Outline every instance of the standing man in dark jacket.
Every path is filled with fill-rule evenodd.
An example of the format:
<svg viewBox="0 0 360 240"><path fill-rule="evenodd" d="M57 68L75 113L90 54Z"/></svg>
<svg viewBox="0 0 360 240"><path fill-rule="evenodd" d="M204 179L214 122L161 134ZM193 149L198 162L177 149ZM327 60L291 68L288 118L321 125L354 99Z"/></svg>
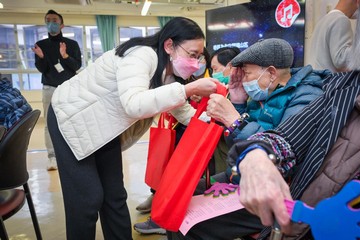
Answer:
<svg viewBox="0 0 360 240"><path fill-rule="evenodd" d="M42 74L43 91L42 92L43 96L42 99L45 119L47 119L47 112L53 93L57 86L61 84L75 75L77 70L81 68L81 54L79 46L76 41L63 37L61 30L64 26L63 16L53 10L49 10L45 16L45 21L48 31L48 38L43 40L38 41L32 49L35 54L35 66ZM49 136L48 129L45 120L45 142L48 153L49 162L47 166L47 170L56 170L57 168L56 160L54 151L51 140Z"/></svg>

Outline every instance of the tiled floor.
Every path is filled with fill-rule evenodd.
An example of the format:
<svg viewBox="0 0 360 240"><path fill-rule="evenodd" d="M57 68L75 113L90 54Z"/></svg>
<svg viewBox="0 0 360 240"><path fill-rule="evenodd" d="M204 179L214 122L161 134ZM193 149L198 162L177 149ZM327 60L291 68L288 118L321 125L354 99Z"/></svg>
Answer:
<svg viewBox="0 0 360 240"><path fill-rule="evenodd" d="M43 130L44 124L41 118L34 129L30 143L28 155L28 169L30 177L29 182L32 195L44 240L65 240L65 227L63 206L61 189L57 171L47 171L46 166L47 156L44 145ZM146 134L138 143L128 150L123 153L125 182L128 195L128 205L131 215L131 219L133 224L137 222L146 220L149 215L142 215L135 210L135 207L149 196L150 192L143 180L145 171L146 157L148 145L148 135ZM21 211L12 217L4 222L11 240L34 240L36 239L27 205L25 204ZM133 239L138 240L142 239L147 240L164 240L167 238L162 235L141 235L133 231ZM103 239L100 225L98 223L96 239Z"/></svg>

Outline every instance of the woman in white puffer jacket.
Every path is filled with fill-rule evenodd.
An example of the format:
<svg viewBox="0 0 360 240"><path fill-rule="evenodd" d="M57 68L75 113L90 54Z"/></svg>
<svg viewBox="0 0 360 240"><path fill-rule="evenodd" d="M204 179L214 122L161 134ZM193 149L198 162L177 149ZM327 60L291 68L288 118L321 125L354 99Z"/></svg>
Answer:
<svg viewBox="0 0 360 240"><path fill-rule="evenodd" d="M123 181L121 150L129 146L150 128L151 118L160 112L169 111L183 124L187 124L195 110L185 102L190 95L207 96L216 91L216 81L210 78L202 79L185 85L175 82L174 75L186 79L199 68L199 61L203 58L204 34L195 22L187 18L177 17L168 22L158 33L152 36L133 38L113 50L107 52L78 74L58 87L54 93L48 115L48 127L54 146L63 194L66 218L67 240L95 239L96 225L99 214L105 239L132 239L130 218L126 201L127 195ZM140 122L145 122L150 124L138 124Z"/></svg>

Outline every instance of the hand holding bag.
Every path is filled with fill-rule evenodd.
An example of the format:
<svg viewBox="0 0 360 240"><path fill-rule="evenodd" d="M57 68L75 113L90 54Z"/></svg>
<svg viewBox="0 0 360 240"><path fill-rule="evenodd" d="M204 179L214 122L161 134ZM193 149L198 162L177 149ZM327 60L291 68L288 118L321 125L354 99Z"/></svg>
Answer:
<svg viewBox="0 0 360 240"><path fill-rule="evenodd" d="M157 190L159 184L164 171L173 152L175 148L175 142L176 132L172 128L174 122L176 122L175 118L167 113L161 113L159 119L157 127L150 127L149 146L148 153L146 170L145 175L145 183L150 187L155 190ZM165 118L169 119L168 120L168 125L169 126L165 127Z"/></svg>
<svg viewBox="0 0 360 240"><path fill-rule="evenodd" d="M152 205L152 211L151 215L153 220L163 228L172 231L178 231L185 215L192 196L201 176L203 173L213 153L223 131L223 127L219 126L212 120L209 124L198 119L202 112L206 110L208 98L203 98L201 101L195 114L192 118L173 154L171 157L163 175L159 186L155 194ZM226 90L225 86L218 84L218 93L226 96Z"/></svg>

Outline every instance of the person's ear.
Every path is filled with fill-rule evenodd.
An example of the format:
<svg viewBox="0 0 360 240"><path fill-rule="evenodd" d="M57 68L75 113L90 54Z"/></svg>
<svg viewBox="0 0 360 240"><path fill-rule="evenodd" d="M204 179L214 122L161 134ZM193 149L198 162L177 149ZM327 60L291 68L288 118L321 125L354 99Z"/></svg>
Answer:
<svg viewBox="0 0 360 240"><path fill-rule="evenodd" d="M269 66L268 70L271 76L271 81L274 81L277 75L277 69L273 66Z"/></svg>
<svg viewBox="0 0 360 240"><path fill-rule="evenodd" d="M174 52L173 40L170 38L164 41L164 48L165 52L169 54L169 55Z"/></svg>

